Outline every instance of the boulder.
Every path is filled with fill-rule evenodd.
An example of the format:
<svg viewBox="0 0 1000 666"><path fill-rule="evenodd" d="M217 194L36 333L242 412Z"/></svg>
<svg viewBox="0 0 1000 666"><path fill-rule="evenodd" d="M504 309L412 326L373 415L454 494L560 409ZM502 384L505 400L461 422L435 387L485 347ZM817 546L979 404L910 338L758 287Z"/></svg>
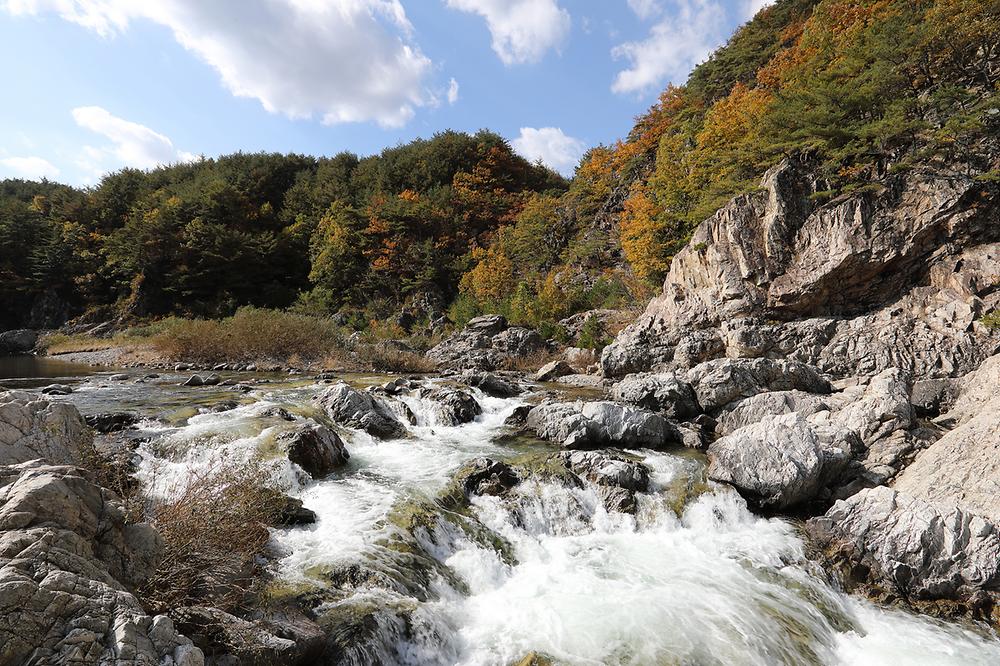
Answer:
<svg viewBox="0 0 1000 666"><path fill-rule="evenodd" d="M691 385L670 373L662 374L645 373L628 375L614 386L612 394L615 400L621 401L663 414L669 418L682 420L693 417L701 412L695 393Z"/></svg>
<svg viewBox="0 0 1000 666"><path fill-rule="evenodd" d="M957 399L960 389L960 381L954 378L941 378L939 379L930 379L918 380L912 385L910 400L916 416L923 418L934 418L949 410Z"/></svg>
<svg viewBox="0 0 1000 666"><path fill-rule="evenodd" d="M789 391L775 391L762 393L730 403L716 416L715 432L720 436L729 434L746 426L757 423L767 416L775 416L792 413L796 413L804 417L808 417L819 412L830 409L828 396L814 394L796 390Z"/></svg>
<svg viewBox="0 0 1000 666"><path fill-rule="evenodd" d="M595 365L598 361L599 357L594 350L585 348L575 347L567 347L563 352L563 360L573 368L579 371L585 371Z"/></svg>
<svg viewBox="0 0 1000 666"><path fill-rule="evenodd" d="M205 386L205 379L201 375L195 374L189 377L186 381L181 384L183 386L196 387Z"/></svg>
<svg viewBox="0 0 1000 666"><path fill-rule="evenodd" d="M567 451L558 454L559 459L573 473L595 485L605 507L609 511L625 513L634 513L637 507L636 493L646 492L649 488L649 472L643 464L619 455L607 452L589 451Z"/></svg>
<svg viewBox="0 0 1000 666"><path fill-rule="evenodd" d="M484 457L475 459L466 464L456 476L466 496L475 495L489 495L498 496L503 494L521 482L520 474L512 467L505 463Z"/></svg>
<svg viewBox="0 0 1000 666"><path fill-rule="evenodd" d="M58 396L70 395L74 390L69 386L61 384L52 384L41 388L39 392L44 395L60 395Z"/></svg>
<svg viewBox="0 0 1000 666"><path fill-rule="evenodd" d="M708 476L713 480L731 484L752 502L766 508L785 509L819 498L825 487L836 480L860 445L856 435L849 431L813 425L799 414L791 413L786 415L765 417L758 422L742 428L713 442L708 449L709 463Z"/></svg>
<svg viewBox="0 0 1000 666"><path fill-rule="evenodd" d="M201 606L189 606L172 611L179 629L191 636L199 645L212 654L215 663L253 664L257 666L303 666L316 663L323 654L325 647L325 635L318 625L299 613L271 613L259 620L248 620L236 617L219 609Z"/></svg>
<svg viewBox="0 0 1000 666"><path fill-rule="evenodd" d="M137 585L151 574L162 552L159 534L146 524L128 524L115 495L87 481L76 467L47 465L38 460L18 465L0 467L0 591L0 664L38 663L68 664L85 663L204 665L204 655L163 616L149 617L127 587Z"/></svg>
<svg viewBox="0 0 1000 666"><path fill-rule="evenodd" d="M139 420L139 415L131 412L104 412L100 413L87 415L84 418L87 425L94 430L100 433L104 434L121 431L133 427Z"/></svg>
<svg viewBox="0 0 1000 666"><path fill-rule="evenodd" d="M905 372L896 368L890 368L873 377L865 384L846 391L829 399L835 411L833 418L839 426L856 431L866 446L870 446L880 439L890 435L897 431L905 431L913 426L915 417L913 408L910 402L909 379Z"/></svg>
<svg viewBox="0 0 1000 666"><path fill-rule="evenodd" d="M978 414L966 420L965 406L955 418L962 423L917 455L915 459L893 482L893 487L901 492L942 507L958 506L965 511L980 515L994 521L1000 521L1000 495L997 491L997 485L1000 480L1000 394L981 406Z"/></svg>
<svg viewBox="0 0 1000 666"><path fill-rule="evenodd" d="M341 382L324 390L316 399L317 404L322 407L330 418L342 425L363 430L376 437L383 438L403 437L406 433L406 428L385 404L369 393L359 391Z"/></svg>
<svg viewBox="0 0 1000 666"><path fill-rule="evenodd" d="M427 352L426 356L441 368L457 370L494 370L512 359L530 356L546 349L545 341L534 331L520 327L509 327L507 320L500 315L485 315L470 320L464 329L447 338Z"/></svg>
<svg viewBox="0 0 1000 666"><path fill-rule="evenodd" d="M864 490L847 499L836 502L824 516L811 519L807 525L807 532L832 561L848 570L847 583L873 586L912 601L941 599L968 600L984 592L994 594L1000 589L1000 528L989 519L953 506L937 505L890 488L883 486Z"/></svg>
<svg viewBox="0 0 1000 666"><path fill-rule="evenodd" d="M26 354L34 350L38 340L38 333L30 329L18 329L7 331L0 333L0 355Z"/></svg>
<svg viewBox="0 0 1000 666"><path fill-rule="evenodd" d="M455 426L473 421L482 413L482 408L472 395L466 391L452 388L442 387L421 392L423 397L433 403L431 411L435 424L445 426Z"/></svg>
<svg viewBox="0 0 1000 666"><path fill-rule="evenodd" d="M0 392L0 464L14 464L36 459L41 459L54 464L78 464L83 461L84 453L90 450L92 442L90 433L86 423L75 406L67 403L51 402L31 393L16 391Z"/></svg>
<svg viewBox="0 0 1000 666"><path fill-rule="evenodd" d="M108 377L109 381L113 381L117 382L126 381L129 379L129 375L125 373L117 373L111 375Z"/></svg>
<svg viewBox="0 0 1000 666"><path fill-rule="evenodd" d="M468 373L456 376L455 379L477 388L487 395L494 397L506 398L520 395L523 391L519 386L500 377L491 373Z"/></svg>
<svg viewBox="0 0 1000 666"><path fill-rule="evenodd" d="M831 392L831 385L815 368L800 362L762 358L748 359L727 359L714 360L699 364L687 373L686 378L693 388L702 409L711 413L734 401L769 391L799 390L810 393L825 394Z"/></svg>
<svg viewBox="0 0 1000 666"><path fill-rule="evenodd" d="M333 431L321 424L312 424L303 426L292 431L281 434L278 438L278 443L287 453L288 459L299 466L314 478L322 478L347 463L350 456L341 438Z"/></svg>
<svg viewBox="0 0 1000 666"><path fill-rule="evenodd" d="M544 365L535 373L534 380L540 382L551 382L563 376L574 374L574 369L566 362L562 360L555 360Z"/></svg>
<svg viewBox="0 0 1000 666"><path fill-rule="evenodd" d="M608 401L576 403L549 403L533 408L528 414L526 423L539 437L559 443L564 448L575 449L599 448L609 446L628 448L661 448L670 443L680 443L676 430L660 415L636 407Z"/></svg>

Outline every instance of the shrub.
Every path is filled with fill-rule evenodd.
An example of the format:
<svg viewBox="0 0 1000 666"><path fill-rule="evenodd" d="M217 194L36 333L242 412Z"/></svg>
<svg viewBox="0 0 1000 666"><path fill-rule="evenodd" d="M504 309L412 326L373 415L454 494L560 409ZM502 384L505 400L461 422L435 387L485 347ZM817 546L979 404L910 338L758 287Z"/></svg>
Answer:
<svg viewBox="0 0 1000 666"><path fill-rule="evenodd" d="M190 605L208 605L228 611L237 610L264 578L261 556L270 537L268 527L277 524L286 500L281 493L262 484L269 474L258 461L242 463L225 462L206 472L195 472L178 487L165 489L168 500L152 501L147 513L149 521L162 535L164 542L164 557L154 573L138 591L153 613Z"/></svg>
<svg viewBox="0 0 1000 666"><path fill-rule="evenodd" d="M995 309L983 316L980 320L982 324L992 331L1000 331L1000 309Z"/></svg>
<svg viewBox="0 0 1000 666"><path fill-rule="evenodd" d="M603 321L598 316L591 316L585 322L581 329L578 339L578 346L595 351L599 353L610 341L607 335Z"/></svg>

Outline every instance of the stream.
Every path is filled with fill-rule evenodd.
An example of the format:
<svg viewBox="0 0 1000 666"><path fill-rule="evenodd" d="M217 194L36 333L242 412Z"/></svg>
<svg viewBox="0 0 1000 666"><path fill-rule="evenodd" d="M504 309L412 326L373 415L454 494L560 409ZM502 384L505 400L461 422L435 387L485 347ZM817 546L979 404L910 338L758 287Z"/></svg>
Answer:
<svg viewBox="0 0 1000 666"><path fill-rule="evenodd" d="M53 399L73 401L83 413L129 410L142 414L139 474L154 492L168 493L194 469L209 470L220 461L265 456L275 482L319 516L315 525L273 530L277 586L293 593L319 590L318 622L343 634L343 663L510 665L534 650L560 664L929 664L1000 664L1000 638L982 625L940 622L842 593L808 557L798 526L787 520L754 516L734 490L704 480L705 457L689 451L630 451L651 470L652 492L639 494L636 515L606 511L594 486L572 487L529 477L505 497L475 496L467 511L451 511L437 501L462 465L481 456L508 461L534 460L555 450L550 444L508 434L504 419L532 397L492 398L470 388L484 411L474 422L458 426L439 426L427 401L412 395L402 398L416 419L408 438L380 442L362 432L337 427L352 455L346 468L315 482L274 450L275 436L296 425L273 415L277 406L302 419L325 420L310 401L323 387L310 378L255 375L266 382L243 394L228 387L179 387L184 376L170 372L144 379L144 371L128 370L129 381L109 381L109 373L48 361L41 370L0 358L0 385L30 390L55 381L73 386L73 394ZM384 382L386 377L358 375L343 377L358 388ZM237 407L213 413L211 406L231 399Z"/></svg>

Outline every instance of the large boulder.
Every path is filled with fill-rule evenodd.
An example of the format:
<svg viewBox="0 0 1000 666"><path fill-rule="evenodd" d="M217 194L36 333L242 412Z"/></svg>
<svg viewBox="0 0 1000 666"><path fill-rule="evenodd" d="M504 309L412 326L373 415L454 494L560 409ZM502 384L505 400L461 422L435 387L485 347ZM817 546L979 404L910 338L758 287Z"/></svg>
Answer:
<svg viewBox="0 0 1000 666"><path fill-rule="evenodd" d="M455 426L473 421L478 416L482 413L482 407L469 392L449 387L440 387L420 392L422 397L432 402L430 411L435 425Z"/></svg>
<svg viewBox="0 0 1000 666"><path fill-rule="evenodd" d="M760 506L777 509L786 509L819 498L826 487L836 481L860 446L856 433L832 427L814 425L798 414L792 413L780 416L768 416L758 422L740 429L713 442L708 449L709 462L708 475L711 479L733 485L747 498Z"/></svg>
<svg viewBox="0 0 1000 666"><path fill-rule="evenodd" d="M628 375L615 385L612 392L614 399L664 414L669 418L682 420L695 416L701 412L695 393L690 384L671 373L663 374L643 373Z"/></svg>
<svg viewBox="0 0 1000 666"><path fill-rule="evenodd" d="M977 602L975 596L1000 592L1000 529L992 520L953 506L937 505L887 487L883 486L864 490L833 505L824 516L809 520L807 529L814 540L832 561L846 570L848 584L871 586L912 601L942 599Z"/></svg>
<svg viewBox="0 0 1000 666"><path fill-rule="evenodd" d="M766 417L794 413L807 417L829 409L829 396L814 394L796 390L776 391L761 393L730 403L716 417L715 432L720 435L727 435L746 426L757 423Z"/></svg>
<svg viewBox="0 0 1000 666"><path fill-rule="evenodd" d="M499 315L484 315L470 320L462 330L445 339L427 352L426 356L444 369L461 370L494 370L515 358L521 358L539 353L546 348L545 341L534 331L520 327L510 327L506 319Z"/></svg>
<svg viewBox="0 0 1000 666"><path fill-rule="evenodd" d="M890 368L875 376L863 384L835 396L831 396L829 400L835 411L834 419L840 426L856 431L867 447L879 440L896 432L909 430L914 425L915 413L910 401L909 377L901 369Z"/></svg>
<svg viewBox="0 0 1000 666"><path fill-rule="evenodd" d="M786 357L806 362L838 376L873 375L893 366L926 378L962 375L1000 348L1000 336L976 321L1000 303L994 277L1000 272L1000 230L995 223L998 203L975 174L959 169L917 170L884 178L881 190L848 194L822 204L815 203L816 178L799 161L787 160L764 174L760 191L734 198L696 228L688 245L673 258L661 294L649 304L645 313L604 349L601 362L605 376L622 376L631 372L684 368L717 357Z"/></svg>
<svg viewBox="0 0 1000 666"><path fill-rule="evenodd" d="M489 372L468 372L454 377L455 380L462 382L470 386L477 388L485 394L492 397L507 398L519 395L524 391L517 384Z"/></svg>
<svg viewBox="0 0 1000 666"><path fill-rule="evenodd" d="M91 434L84 419L74 405L60 402L51 402L35 394L19 391L0 392L0 464L13 464L39 459L55 464L80 464L91 445Z"/></svg>
<svg viewBox="0 0 1000 666"><path fill-rule="evenodd" d="M115 495L86 480L77 468L33 462L0 467L0 591L0 663L100 664L203 666L202 652L176 631L168 618L148 616L129 589L149 577L162 553L159 535L147 524L128 524Z"/></svg>
<svg viewBox="0 0 1000 666"><path fill-rule="evenodd" d="M321 424L310 424L282 434L278 438L278 443L287 453L288 459L299 466L314 478L323 478L348 462L350 455L341 438L332 430Z"/></svg>
<svg viewBox="0 0 1000 666"><path fill-rule="evenodd" d="M561 359L552 361L542 366L535 374L534 379L539 382L548 382L553 381L561 377L574 374L575 370L570 364Z"/></svg>
<svg viewBox="0 0 1000 666"><path fill-rule="evenodd" d="M363 430L376 437L383 438L403 437L407 432L405 427L385 404L372 394L354 389L343 381L324 390L316 399L317 404L322 407L330 418L342 425Z"/></svg>
<svg viewBox="0 0 1000 666"><path fill-rule="evenodd" d="M38 333L30 329L17 329L7 331L0 333L0 355L26 354L32 351L36 346L38 339Z"/></svg>
<svg viewBox="0 0 1000 666"><path fill-rule="evenodd" d="M649 471L643 464L618 454L600 451L565 451L557 455L560 460L571 472L595 485L598 494L607 510L625 513L634 513L637 507L636 494L649 491Z"/></svg>
<svg viewBox="0 0 1000 666"><path fill-rule="evenodd" d="M713 412L735 401L768 391L797 390L825 395L831 391L831 385L815 368L801 362L763 358L745 359L727 359L709 361L699 364L687 373L686 379L693 387L700 406L707 412Z"/></svg>
<svg viewBox="0 0 1000 666"><path fill-rule="evenodd" d="M636 407L608 401L557 403L544 404L532 409L527 415L527 426L541 438L556 442L567 449L583 449L613 446L627 448L661 448L668 444L679 443L679 436L675 428L660 415Z"/></svg>

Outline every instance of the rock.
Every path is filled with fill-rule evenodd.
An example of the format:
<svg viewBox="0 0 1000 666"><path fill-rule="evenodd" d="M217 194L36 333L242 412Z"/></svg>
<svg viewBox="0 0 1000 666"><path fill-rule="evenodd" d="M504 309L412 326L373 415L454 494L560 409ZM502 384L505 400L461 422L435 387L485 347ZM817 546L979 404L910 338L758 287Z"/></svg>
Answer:
<svg viewBox="0 0 1000 666"><path fill-rule="evenodd" d="M542 438L559 443L563 448L574 449L599 448L604 446L660 448L669 443L678 443L676 432L665 419L657 414L635 407L607 401L578 403L549 403L533 408L528 414L525 424Z"/></svg>
<svg viewBox="0 0 1000 666"><path fill-rule="evenodd" d="M469 373L457 376L456 379L474 387L478 388L487 395L494 397L506 398L520 395L523 391L519 386L491 373Z"/></svg>
<svg viewBox="0 0 1000 666"><path fill-rule="evenodd" d="M960 388L960 382L953 378L944 378L942 379L928 379L915 381L912 387L910 400L916 416L923 418L931 418L939 416L946 411L951 408L958 396Z"/></svg>
<svg viewBox="0 0 1000 666"><path fill-rule="evenodd" d="M574 374L574 369L569 364L562 360L555 360L543 365L536 373L534 377L535 381L542 382L549 382L566 375Z"/></svg>
<svg viewBox="0 0 1000 666"><path fill-rule="evenodd" d="M497 315L486 315L470 320L464 329L447 338L427 352L426 357L445 369L494 370L513 358L521 358L541 352L546 348L545 343L537 333L529 329L518 327L510 327L504 317Z"/></svg>
<svg viewBox="0 0 1000 666"><path fill-rule="evenodd" d="M376 437L383 438L405 437L406 429L386 405L370 394L356 390L343 381L328 388L317 397L316 401L336 423L363 430Z"/></svg>
<svg viewBox="0 0 1000 666"><path fill-rule="evenodd" d="M10 330L0 333L0 354L7 354L9 355L30 353L36 346L38 339L38 333L30 329L17 329L15 330Z"/></svg>
<svg viewBox="0 0 1000 666"><path fill-rule="evenodd" d="M147 524L126 524L125 515L113 494L87 481L75 467L47 465L38 460L18 465L0 467L0 621L0 663L13 664L44 662L54 664L87 663L204 665L204 655L163 616L149 617L127 587L136 585L150 576L161 554L160 536Z"/></svg>
<svg viewBox="0 0 1000 666"><path fill-rule="evenodd" d="M203 385L208 386L213 386L217 385L221 382L221 378L217 373L213 373L205 377L203 381Z"/></svg>
<svg viewBox="0 0 1000 666"><path fill-rule="evenodd" d="M828 396L806 393L802 391L793 390L791 391L775 391L762 393L730 403L717 415L715 431L720 436L727 435L746 426L757 423L767 416L775 416L792 413L796 413L804 417L808 417L819 412L830 409Z"/></svg>
<svg viewBox="0 0 1000 666"><path fill-rule="evenodd" d="M733 485L748 499L763 507L785 509L816 499L827 484L835 481L853 455L860 447L856 434L849 431L812 425L797 413L778 416L769 416L717 440L708 448L709 462L708 475L710 479Z"/></svg>
<svg viewBox="0 0 1000 666"><path fill-rule="evenodd" d="M212 654L216 663L254 664L258 666L292 666L314 664L322 656L325 645L325 635L318 625L300 614L277 616L272 615L260 620L253 621L242 619L215 608L200 606L188 606L173 611L178 628L188 634L204 649ZM227 656L234 661L226 661Z"/></svg>
<svg viewBox="0 0 1000 666"><path fill-rule="evenodd" d="M84 418L87 425L96 431L104 434L121 431L133 427L139 420L139 415L131 412L103 412L98 414L86 415Z"/></svg>
<svg viewBox="0 0 1000 666"><path fill-rule="evenodd" d="M636 493L648 491L649 485L649 473L645 466L640 463L608 452L586 451L567 451L558 454L559 459L576 475L596 485L600 496L607 510L633 514L637 508Z"/></svg>
<svg viewBox="0 0 1000 666"><path fill-rule="evenodd" d="M598 362L599 358L594 350L577 347L567 347L563 352L563 360L576 370L580 371L585 370Z"/></svg>
<svg viewBox="0 0 1000 666"><path fill-rule="evenodd" d="M116 373L118 374L113 374L108 377L109 381L113 381L117 382L126 381L129 379L129 375L124 373Z"/></svg>
<svg viewBox="0 0 1000 666"><path fill-rule="evenodd" d="M600 389L606 386L606 380L602 377L598 375L580 374L570 374L559 377L555 381L559 384L583 388L591 388Z"/></svg>
<svg viewBox="0 0 1000 666"><path fill-rule="evenodd" d="M672 419L686 419L701 413L695 393L691 385L672 374L654 374L646 373L628 375L614 386L612 393L614 399L660 413Z"/></svg>
<svg viewBox="0 0 1000 666"><path fill-rule="evenodd" d="M833 418L839 425L857 432L867 446L897 431L910 429L914 421L914 412L910 402L910 394L907 374L896 368L889 368L871 379L867 384L845 392L840 395L831 396L830 400L836 411Z"/></svg>
<svg viewBox="0 0 1000 666"><path fill-rule="evenodd" d="M6 465L40 459L56 464L78 464L82 462L84 452L89 451L91 446L91 435L83 418L75 406L67 403L51 402L31 393L16 391L0 392L0 464Z"/></svg>
<svg viewBox="0 0 1000 666"><path fill-rule="evenodd" d="M711 413L734 401L768 391L795 390L823 394L831 392L830 383L821 376L816 369L801 362L760 358L756 359L727 359L709 361L701 364L688 371L686 378L693 388L702 409Z"/></svg>
<svg viewBox="0 0 1000 666"><path fill-rule="evenodd" d="M193 374L186 381L181 384L183 386L196 387L205 386L205 381L203 377L197 374Z"/></svg>
<svg viewBox="0 0 1000 666"><path fill-rule="evenodd" d="M258 412L258 416L262 418L274 418L290 422L295 420L293 416L285 409L279 406L268 406Z"/></svg>
<svg viewBox="0 0 1000 666"><path fill-rule="evenodd" d="M1000 394L992 400L982 405L979 414L965 421L964 406L957 418L962 423L917 455L915 459L893 482L893 487L899 491L941 507L957 506L966 511L983 516L994 521L1000 521L1000 495L997 491L997 484L1000 479Z"/></svg>
<svg viewBox="0 0 1000 666"><path fill-rule="evenodd" d="M697 227L688 245L673 257L661 294L650 302L644 314L602 351L603 374L617 378L631 372L679 369L717 357L785 357L811 364L833 375L873 375L894 366L923 378L958 376L971 370L1000 347L1000 335L976 322L1000 302L993 285L1000 270L1000 233L995 224L996 211L973 174L941 168L885 177L881 191L849 194L818 206L812 197L817 181L809 167L788 159L763 175L761 191L736 197Z"/></svg>
<svg viewBox="0 0 1000 666"><path fill-rule="evenodd" d="M45 395L69 395L74 391L71 387L61 384L52 384L39 389L39 392Z"/></svg>
<svg viewBox="0 0 1000 666"><path fill-rule="evenodd" d="M461 485L466 495L488 495L499 496L520 483L521 479L518 473L508 464L487 458L477 458L466 464L456 477Z"/></svg>
<svg viewBox="0 0 1000 666"><path fill-rule="evenodd" d="M811 519L807 526L808 533L833 562L848 569L848 583L874 585L910 600L969 599L983 590L995 594L1000 588L1000 530L991 520L956 507L940 506L883 486L864 490L846 500L837 501L824 516Z"/></svg>
<svg viewBox="0 0 1000 666"><path fill-rule="evenodd" d="M302 500L286 496L279 512L278 521L279 524L290 526L296 526L314 524L318 518L315 512L305 507Z"/></svg>
<svg viewBox="0 0 1000 666"><path fill-rule="evenodd" d="M988 359L974 371L962 377L959 381L959 394L952 407L944 417L940 420L950 426L959 425L974 418L983 413L987 405L993 401L1000 392L1000 353Z"/></svg>
<svg viewBox="0 0 1000 666"><path fill-rule="evenodd" d="M472 395L465 391L451 388L436 388L422 393L422 397L433 402L432 413L434 421L437 425L450 426L455 426L473 421L482 413L482 408Z"/></svg>
<svg viewBox="0 0 1000 666"><path fill-rule="evenodd" d="M342 440L335 432L320 424L313 424L301 427L293 431L284 433L278 437L278 444L286 450L289 460L299 466L314 478L322 478L347 463L350 456Z"/></svg>
<svg viewBox="0 0 1000 666"><path fill-rule="evenodd" d="M222 413L236 409L240 404L234 400L227 400L216 404L211 407L210 411L213 413Z"/></svg>
<svg viewBox="0 0 1000 666"><path fill-rule="evenodd" d="M527 419L528 415L533 408L533 405L520 405L515 407L511 414L505 419L504 424L507 427L518 429L525 427L527 424Z"/></svg>

